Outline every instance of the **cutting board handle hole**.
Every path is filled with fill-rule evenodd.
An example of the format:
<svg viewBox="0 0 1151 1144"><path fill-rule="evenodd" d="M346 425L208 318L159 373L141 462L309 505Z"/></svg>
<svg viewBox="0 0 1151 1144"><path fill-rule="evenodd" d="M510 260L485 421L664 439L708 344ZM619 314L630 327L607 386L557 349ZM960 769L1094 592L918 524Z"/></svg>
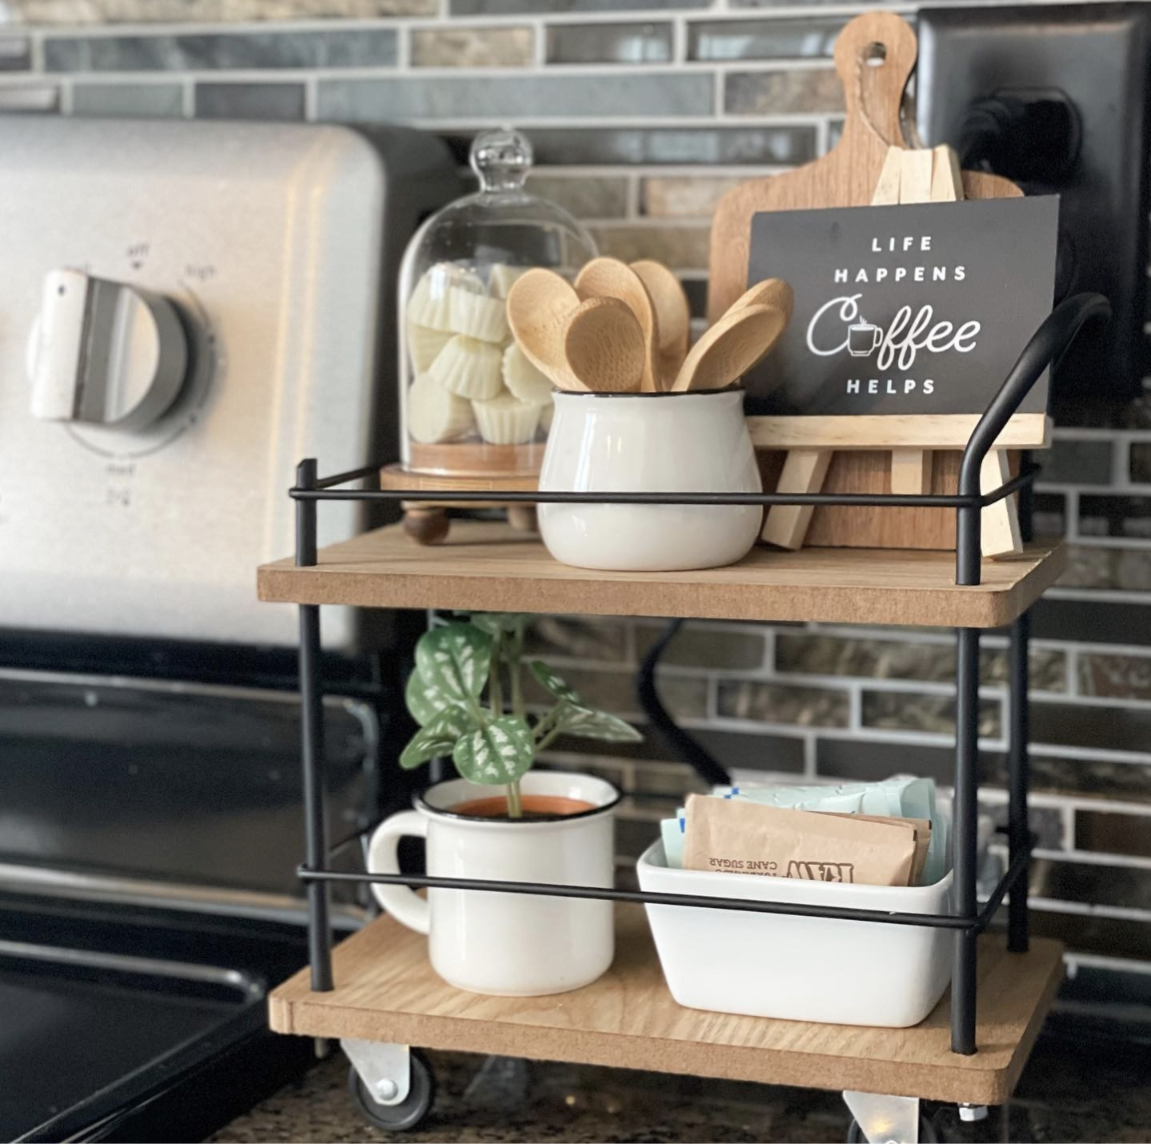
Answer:
<svg viewBox="0 0 1151 1144"><path fill-rule="evenodd" d="M882 67L886 63L887 57L887 48L885 44L877 41L873 41L866 46L864 53L864 59L868 67Z"/></svg>

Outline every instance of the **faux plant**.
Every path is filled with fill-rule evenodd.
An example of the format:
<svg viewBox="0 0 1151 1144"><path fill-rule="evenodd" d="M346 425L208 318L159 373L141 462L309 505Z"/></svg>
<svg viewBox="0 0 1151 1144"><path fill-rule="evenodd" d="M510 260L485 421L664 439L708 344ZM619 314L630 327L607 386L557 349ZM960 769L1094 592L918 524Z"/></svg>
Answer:
<svg viewBox="0 0 1151 1144"><path fill-rule="evenodd" d="M401 767L412 769L432 759L451 756L460 775L474 782L505 787L509 817L522 817L520 779L530 769L538 755L561 734L616 742L640 740L639 734L623 720L584 704L578 693L541 661L531 661L525 666L554 701L547 710L529 715L524 693L523 658L525 630L530 616L517 613L477 613L425 633L416 644L416 666L406 687L406 707L421 727L400 756Z"/></svg>

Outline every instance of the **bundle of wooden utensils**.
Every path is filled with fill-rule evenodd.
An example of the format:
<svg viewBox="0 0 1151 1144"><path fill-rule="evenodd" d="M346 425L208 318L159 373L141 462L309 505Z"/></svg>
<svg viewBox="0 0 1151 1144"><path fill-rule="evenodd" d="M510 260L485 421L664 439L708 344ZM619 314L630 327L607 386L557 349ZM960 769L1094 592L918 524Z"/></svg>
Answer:
<svg viewBox="0 0 1151 1144"><path fill-rule="evenodd" d="M579 392L684 392L726 388L769 353L784 331L793 311L792 291L786 282L769 278L750 289L689 349L690 315L688 301L678 278L666 267L652 260L628 264L612 258L597 258L586 264L573 284L547 269L530 269L515 282L507 297L507 320L524 355L560 389Z"/></svg>

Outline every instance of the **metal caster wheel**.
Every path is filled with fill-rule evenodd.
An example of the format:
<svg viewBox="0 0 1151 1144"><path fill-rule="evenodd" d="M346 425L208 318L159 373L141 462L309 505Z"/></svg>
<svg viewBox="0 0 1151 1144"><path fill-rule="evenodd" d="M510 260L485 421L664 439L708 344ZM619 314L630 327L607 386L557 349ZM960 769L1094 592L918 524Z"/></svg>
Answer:
<svg viewBox="0 0 1151 1144"><path fill-rule="evenodd" d="M382 1104L374 1098L353 1066L349 1071L349 1089L355 1106L368 1124L384 1131L399 1132L414 1129L420 1124L432 1106L435 1096L435 1084L434 1075L428 1062L422 1054L413 1050L410 1056L411 1089L402 1102L392 1105Z"/></svg>
<svg viewBox="0 0 1151 1144"><path fill-rule="evenodd" d="M920 1144L938 1144L939 1138L933 1121L924 1116L920 1116L918 1138ZM867 1144L867 1139L857 1121L853 1119L850 1123L847 1136L847 1144Z"/></svg>

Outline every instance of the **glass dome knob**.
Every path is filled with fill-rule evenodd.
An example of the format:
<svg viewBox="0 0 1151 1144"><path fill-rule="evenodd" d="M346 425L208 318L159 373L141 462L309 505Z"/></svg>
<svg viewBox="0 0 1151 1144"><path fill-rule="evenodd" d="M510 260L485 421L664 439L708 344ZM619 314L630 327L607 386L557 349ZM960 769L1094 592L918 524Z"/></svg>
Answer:
<svg viewBox="0 0 1151 1144"><path fill-rule="evenodd" d="M505 127L486 131L477 136L473 142L470 154L470 164L479 179L482 192L511 192L522 191L524 182L532 166L533 158L531 145L525 136L510 127Z"/></svg>

